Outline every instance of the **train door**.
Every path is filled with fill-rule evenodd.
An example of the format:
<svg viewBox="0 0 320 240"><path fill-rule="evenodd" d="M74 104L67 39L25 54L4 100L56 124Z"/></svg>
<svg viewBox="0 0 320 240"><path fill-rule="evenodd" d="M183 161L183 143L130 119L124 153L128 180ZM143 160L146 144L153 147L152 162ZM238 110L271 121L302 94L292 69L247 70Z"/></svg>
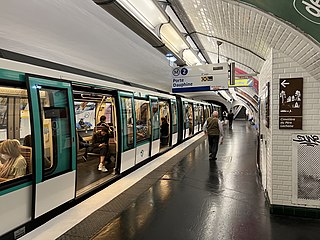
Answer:
<svg viewBox="0 0 320 240"><path fill-rule="evenodd" d="M13 159L5 158L1 153L0 161L1 165L0 172L0 195L1 215L2 221L0 225L0 239L5 234L26 223L32 219L32 179L33 175L32 168L32 154L31 147L27 147L19 146L20 149L16 149L19 141L23 145L25 136L31 134L31 129L29 109L29 103L27 89L25 83L21 84L21 75L10 71L0 70L0 77L1 81L0 90L0 139L1 143L7 142L6 146L12 151L19 153L25 158L20 165L21 161L21 157L17 157L13 165L9 164ZM22 235L26 229L23 227L14 232L15 238ZM20 169L13 172L5 171L5 166L11 167L15 165L15 169ZM9 79L14 81L4 82ZM12 235L7 239L13 239ZM15 162L19 160L19 165Z"/></svg>
<svg viewBox="0 0 320 240"><path fill-rule="evenodd" d="M151 111L151 119L152 131L151 152L151 156L153 156L159 152L160 146L160 122L159 109L159 105L158 98L156 97L151 97L150 95L149 99Z"/></svg>
<svg viewBox="0 0 320 240"><path fill-rule="evenodd" d="M171 99L171 112L170 110L171 116L171 122L170 126L171 138L171 145L175 145L177 143L178 139L178 114L177 103L175 99Z"/></svg>
<svg viewBox="0 0 320 240"><path fill-rule="evenodd" d="M35 161L34 162L34 179L35 183L34 196L34 216L38 217L55 208L75 198L76 166L76 141L74 121L74 109L72 99L72 95L71 84L67 82L62 82L35 76L28 76L28 87L30 92L32 105L33 126L34 130L33 141L38 144L34 152Z"/></svg>
<svg viewBox="0 0 320 240"><path fill-rule="evenodd" d="M150 105L149 99L143 98L136 98L135 96L134 101L134 112L135 120L134 122L136 131L135 142L136 146L135 153L135 164L137 164L143 161L148 158L149 158L150 154L151 144L151 136Z"/></svg>
<svg viewBox="0 0 320 240"><path fill-rule="evenodd" d="M119 109L119 120L122 131L120 133L121 135L119 139L121 142L120 146L121 160L120 164L118 164L119 170L120 173L125 171L135 165L135 155L136 139L135 141L136 133L136 129L134 128L135 122L134 111L133 107L134 105L133 94L126 92L118 92Z"/></svg>
<svg viewBox="0 0 320 240"><path fill-rule="evenodd" d="M73 85L73 92L77 138L77 197L95 188L99 185L104 183L114 177L118 158L118 145L117 122L114 92L103 89L96 88L95 92L89 91L81 86ZM105 168L109 171L105 172L98 171L98 166L100 158L99 151L93 147L92 142L94 134L101 130L105 125L108 130L109 140L108 153L105 160Z"/></svg>
<svg viewBox="0 0 320 240"><path fill-rule="evenodd" d="M171 124L170 109L170 102L167 98L166 100L162 99L163 100L159 101L159 107L161 124L160 129L161 148L163 148L163 149L169 146L170 146L171 140L171 133L170 129Z"/></svg>

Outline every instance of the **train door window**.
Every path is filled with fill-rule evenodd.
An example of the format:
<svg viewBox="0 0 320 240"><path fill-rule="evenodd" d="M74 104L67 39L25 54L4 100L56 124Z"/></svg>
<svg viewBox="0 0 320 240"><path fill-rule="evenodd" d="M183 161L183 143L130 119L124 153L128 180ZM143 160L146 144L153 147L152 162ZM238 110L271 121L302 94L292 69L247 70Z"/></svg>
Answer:
<svg viewBox="0 0 320 240"><path fill-rule="evenodd" d="M148 140L150 137L151 131L150 116L150 112L149 101L145 100L137 99L134 100L135 104L136 122L136 142L140 142L144 140Z"/></svg>
<svg viewBox="0 0 320 240"><path fill-rule="evenodd" d="M172 118L171 122L172 126L172 133L176 133L178 130L178 123L177 125L178 120L177 105L178 104L174 101L172 101L171 104L172 114Z"/></svg>
<svg viewBox="0 0 320 240"><path fill-rule="evenodd" d="M123 151L125 151L132 148L134 142L133 135L133 120L132 103L132 99L128 97L121 97L121 105L122 113L123 127L122 125L123 133L123 137L124 135L123 142Z"/></svg>
<svg viewBox="0 0 320 240"><path fill-rule="evenodd" d="M109 127L109 131L110 138L114 138L115 133L114 130L115 117L114 110L114 99L111 97L103 97L101 101L97 106L97 121L100 121L101 116L104 116L105 118L105 122Z"/></svg>
<svg viewBox="0 0 320 240"><path fill-rule="evenodd" d="M189 129L189 136L193 134L193 122L194 118L193 107L192 108L193 104L192 103L188 103L187 106L187 120L189 124L188 123Z"/></svg>
<svg viewBox="0 0 320 240"><path fill-rule="evenodd" d="M187 102L184 102L184 110L183 108L184 114L184 127L185 129L189 129L189 114L188 110L189 112L189 107L187 106L189 106Z"/></svg>
<svg viewBox="0 0 320 240"><path fill-rule="evenodd" d="M39 91L40 99L40 104L43 128L43 168L52 174L56 174L71 169L71 139L70 118L68 108L68 97L66 89L56 89L43 88Z"/></svg>
<svg viewBox="0 0 320 240"><path fill-rule="evenodd" d="M159 135L160 127L159 129L160 124L159 109L159 104L157 99L151 99L152 119L152 129L153 127L152 134L152 140L156 140L159 139L160 136Z"/></svg>
<svg viewBox="0 0 320 240"><path fill-rule="evenodd" d="M201 123L200 123L202 127L205 121L204 110L204 106L202 105L200 105L200 119Z"/></svg>
<svg viewBox="0 0 320 240"><path fill-rule="evenodd" d="M30 140L27 144L27 139L31 138L31 131L29 111L29 104L27 96L27 90L19 88L0 87L0 142L1 140L0 149L0 182L3 182L21 177L32 173L32 147Z"/></svg>
<svg viewBox="0 0 320 240"><path fill-rule="evenodd" d="M196 128L198 125L198 116L199 118L198 109L198 105L196 104L194 104L194 124Z"/></svg>

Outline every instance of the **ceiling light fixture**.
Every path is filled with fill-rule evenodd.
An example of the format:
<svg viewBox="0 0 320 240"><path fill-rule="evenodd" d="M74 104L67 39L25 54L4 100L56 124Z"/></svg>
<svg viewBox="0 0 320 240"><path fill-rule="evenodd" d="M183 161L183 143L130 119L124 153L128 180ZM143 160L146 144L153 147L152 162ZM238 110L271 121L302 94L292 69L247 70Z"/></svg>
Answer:
<svg viewBox="0 0 320 240"><path fill-rule="evenodd" d="M167 14L156 2L152 1L146 1L124 0L118 0L117 2L123 7L140 22L150 31L154 34L174 53L181 57L187 64L192 65L201 64L201 61L196 52L190 48L195 44L190 44L181 33L181 28L184 28L181 24L177 27L170 19Z"/></svg>

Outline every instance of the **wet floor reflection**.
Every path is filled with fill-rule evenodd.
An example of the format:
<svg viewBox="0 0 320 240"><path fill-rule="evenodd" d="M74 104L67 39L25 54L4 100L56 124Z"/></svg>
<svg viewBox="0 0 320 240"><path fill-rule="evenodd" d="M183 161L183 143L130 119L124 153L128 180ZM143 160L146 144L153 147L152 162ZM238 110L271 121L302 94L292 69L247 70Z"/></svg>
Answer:
<svg viewBox="0 0 320 240"><path fill-rule="evenodd" d="M206 140L186 156L149 189L141 195L124 211L104 228L94 239L120 240L124 239L179 240L197 239L202 240L226 240L235 239L239 240L300 239L320 239L312 237L320 235L320 220L291 220L287 217L279 217L271 216L265 203L264 194L260 187L256 171L255 146L256 136L252 128L247 126L246 122L235 121L232 130L227 129L224 144L219 147L218 157L217 161L209 161L208 154L208 144ZM290 238L285 237L287 233Z"/></svg>

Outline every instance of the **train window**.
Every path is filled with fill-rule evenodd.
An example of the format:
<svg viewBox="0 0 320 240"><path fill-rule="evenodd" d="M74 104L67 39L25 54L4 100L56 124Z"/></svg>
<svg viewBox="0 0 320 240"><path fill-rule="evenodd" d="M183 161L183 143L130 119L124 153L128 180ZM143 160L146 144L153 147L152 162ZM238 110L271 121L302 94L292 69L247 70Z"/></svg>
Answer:
<svg viewBox="0 0 320 240"><path fill-rule="evenodd" d="M188 111L187 111L189 126L189 135L193 134L193 119L194 115L192 106L194 105L190 103L186 105L188 106L187 107Z"/></svg>
<svg viewBox="0 0 320 240"><path fill-rule="evenodd" d="M150 138L151 131L150 118L150 112L149 101L145 100L135 99L135 103L136 123L136 136L137 142L145 140L149 138Z"/></svg>
<svg viewBox="0 0 320 240"><path fill-rule="evenodd" d="M75 110L76 124L76 128L79 130L85 130L87 131L93 129L93 126L95 126L95 113L96 105L94 102L82 101L77 101L75 102L74 103Z"/></svg>
<svg viewBox="0 0 320 240"><path fill-rule="evenodd" d="M178 122L177 116L178 118L177 109L177 105L175 101L172 101L171 103L172 115L172 119L171 123L172 125L173 133L176 133L177 131L177 120Z"/></svg>
<svg viewBox="0 0 320 240"><path fill-rule="evenodd" d="M27 144L27 139L31 136L31 132L29 110L29 105L26 90L20 88L0 87L0 142L1 140L0 149L0 182L2 182L24 176L32 173L32 147L30 141Z"/></svg>
<svg viewBox="0 0 320 240"><path fill-rule="evenodd" d="M197 104L194 104L194 119L195 125L198 125L199 121L198 106Z"/></svg>
<svg viewBox="0 0 320 240"><path fill-rule="evenodd" d="M122 125L123 133L123 150L125 151L133 147L133 120L132 103L132 99L127 97L121 97L121 105L122 113L121 111L122 116L121 117L123 121L123 127Z"/></svg>
<svg viewBox="0 0 320 240"><path fill-rule="evenodd" d="M51 170L55 173L59 173L71 168L71 141L70 118L68 108L68 97L66 89L56 89L42 88L39 93L40 97L40 103L43 128L43 166L45 170Z"/></svg>

